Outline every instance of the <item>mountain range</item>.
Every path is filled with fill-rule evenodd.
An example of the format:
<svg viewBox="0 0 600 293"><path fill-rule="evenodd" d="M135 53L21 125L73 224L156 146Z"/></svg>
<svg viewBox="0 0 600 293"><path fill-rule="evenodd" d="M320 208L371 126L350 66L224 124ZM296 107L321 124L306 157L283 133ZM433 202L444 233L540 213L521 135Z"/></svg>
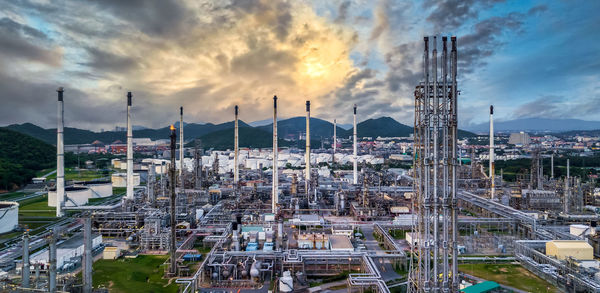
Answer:
<svg viewBox="0 0 600 293"><path fill-rule="evenodd" d="M184 123L184 131L185 139L189 141L197 138L202 140L203 147L226 148L233 144L233 135L234 121L219 124L205 123L207 124ZM382 117L374 119L369 119L358 123L357 128L359 137L406 137L413 134L413 128L398 122L391 117ZM106 144L119 140L123 142L126 140L126 131L112 131L96 132L75 128L65 127L64 134L65 144L88 144L98 140ZM269 147L272 143L272 123L254 127L240 120L238 123L240 128L239 134L240 146L245 147ZM289 139L297 140L305 133L306 122L305 117L294 117L278 121L278 135L282 141L281 146L289 145L284 140ZM29 135L51 144L56 144L56 129L45 129L30 123L8 125L4 128ZM329 140L333 135L333 123L317 118L311 118L310 124L311 128L311 144L319 145L321 139ZM133 131L133 137L143 137L155 140L168 138L169 127L155 129L141 129ZM338 126L336 135L340 138L348 138L353 134L353 128L346 130ZM459 131L459 137L472 136L475 134L465 131Z"/></svg>
<svg viewBox="0 0 600 293"><path fill-rule="evenodd" d="M524 118L520 119L501 121L494 121L494 132L516 132L520 131L533 132L563 132L577 130L596 130L600 129L600 121L589 121L577 119L563 119L541 118ZM480 123L482 124L477 124L466 127L467 130L479 133L489 133L489 123Z"/></svg>

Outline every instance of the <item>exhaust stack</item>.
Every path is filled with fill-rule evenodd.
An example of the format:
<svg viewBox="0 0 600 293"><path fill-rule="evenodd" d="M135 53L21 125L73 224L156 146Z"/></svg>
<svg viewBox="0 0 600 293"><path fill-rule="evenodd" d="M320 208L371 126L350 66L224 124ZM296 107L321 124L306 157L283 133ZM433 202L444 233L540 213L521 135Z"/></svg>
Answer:
<svg viewBox="0 0 600 293"><path fill-rule="evenodd" d="M92 265L93 261L92 252L92 236L91 219L88 215L88 217L84 218L84 235L83 241L84 247L83 262L82 266L83 272L83 293L92 293Z"/></svg>
<svg viewBox="0 0 600 293"><path fill-rule="evenodd" d="M239 157L239 138L238 117L238 113L239 109L237 104L234 109L235 115L234 137L234 187L237 191L237 187L239 179L239 165L238 161Z"/></svg>
<svg viewBox="0 0 600 293"><path fill-rule="evenodd" d="M170 185L170 244L169 248L170 252L170 261L169 272L171 276L175 276L177 271L176 268L176 219L175 215L176 211L175 209L176 195L175 191L176 179L175 172L176 174L175 150L176 152L176 136L175 127L171 124L170 131L171 129L170 139L171 161L171 165L169 169L170 173L171 180Z"/></svg>
<svg viewBox="0 0 600 293"><path fill-rule="evenodd" d="M333 147L332 162L335 162L335 156L337 145L337 138L336 134L337 122L335 118L334 120L334 124L333 141Z"/></svg>
<svg viewBox="0 0 600 293"><path fill-rule="evenodd" d="M133 200L134 196L133 191L133 157L132 134L132 126L131 115L132 97L132 93L128 91L127 96L127 173L126 196L127 200Z"/></svg>
<svg viewBox="0 0 600 293"><path fill-rule="evenodd" d="M22 283L21 287L25 288L29 288L30 286L30 268L29 247L29 234L27 229L23 234L23 255L22 260L23 264L22 269Z"/></svg>
<svg viewBox="0 0 600 293"><path fill-rule="evenodd" d="M353 111L353 183L354 185L358 184L357 161L357 124L356 120L357 110L357 106L358 105L354 104Z"/></svg>
<svg viewBox="0 0 600 293"><path fill-rule="evenodd" d="M180 110L180 122L179 126L180 130L180 146L179 155L180 165L179 174L181 191L185 189L184 182L183 169L184 171L184 154L185 150L184 145L184 138L183 134L184 130L183 115L183 108L181 105Z"/></svg>
<svg viewBox="0 0 600 293"><path fill-rule="evenodd" d="M56 228L53 228L50 235L49 244L49 279L48 283L50 288L48 288L50 293L55 293L57 290L56 282L57 280L57 256L56 241L57 233Z"/></svg>
<svg viewBox="0 0 600 293"><path fill-rule="evenodd" d="M306 135L305 139L306 143L305 156L305 188L307 199L309 199L310 193L311 168L310 161L310 101L306 101Z"/></svg>
<svg viewBox="0 0 600 293"><path fill-rule="evenodd" d="M272 213L277 215L278 193L278 146L277 123L277 98L275 95L273 98L273 107L274 105L273 112L273 168L272 189Z"/></svg>
<svg viewBox="0 0 600 293"><path fill-rule="evenodd" d="M57 137L57 165L56 188L56 216L61 217L64 215L62 209L64 205L65 192L64 167L64 139L63 135L64 127L64 105L63 96L64 90L62 86L57 89L58 97L58 114Z"/></svg>
<svg viewBox="0 0 600 293"><path fill-rule="evenodd" d="M571 194L570 185L570 159L567 159L567 173L565 181L564 204L564 213L567 214L569 213L570 203Z"/></svg>
<svg viewBox="0 0 600 293"><path fill-rule="evenodd" d="M494 137L494 133L493 114L493 110L494 108L492 104L490 107L490 123L489 128L490 126L489 134L490 138L489 145L490 152L489 157L489 175L491 182L491 199L494 200L495 198L495 182L494 178L495 174L495 160Z"/></svg>

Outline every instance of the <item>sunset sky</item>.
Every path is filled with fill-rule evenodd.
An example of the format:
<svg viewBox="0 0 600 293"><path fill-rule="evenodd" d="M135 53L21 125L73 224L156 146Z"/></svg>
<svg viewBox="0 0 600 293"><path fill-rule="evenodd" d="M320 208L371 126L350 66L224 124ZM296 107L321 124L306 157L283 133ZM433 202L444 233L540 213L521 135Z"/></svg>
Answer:
<svg viewBox="0 0 600 293"><path fill-rule="evenodd" d="M575 118L600 121L600 5L600 1L503 1L499 0L399 1L310 1L240 0L236 1L114 0L82 1L2 0L0 6L0 125L31 122L46 128L56 127L56 87L65 87L65 121L67 126L97 130L125 124L126 91L133 91L135 125L162 127L177 120L179 106L184 106L186 122L225 122L233 119L233 105L240 105L240 118L247 122L270 118L273 94L279 97L281 117L304 115L304 100L311 100L313 117L349 123L352 104L358 104L359 120L387 115L406 124L412 125L414 87L421 77L422 39L424 35L456 35L458 39L460 106L460 127L486 121L489 104L495 104L498 120L526 117Z"/></svg>

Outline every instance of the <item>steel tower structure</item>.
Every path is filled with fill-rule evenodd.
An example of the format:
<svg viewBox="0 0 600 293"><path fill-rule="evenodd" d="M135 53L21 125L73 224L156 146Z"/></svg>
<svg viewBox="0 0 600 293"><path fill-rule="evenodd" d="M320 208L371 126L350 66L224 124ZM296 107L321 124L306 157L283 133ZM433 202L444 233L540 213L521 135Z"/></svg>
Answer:
<svg viewBox="0 0 600 293"><path fill-rule="evenodd" d="M414 189L415 193L413 205L418 215L417 224L412 228L418 244L411 243L413 252L419 256L413 261L411 257L411 268L409 276L409 292L457 292L459 283L457 263L457 167L458 163L457 156L457 60L456 37L451 37L451 51L448 57L447 37L442 37L442 54L439 66L438 62L436 38L424 37L423 80L415 87L414 174ZM430 41L432 45L431 60L429 49ZM448 74L448 62L450 66L450 78Z"/></svg>

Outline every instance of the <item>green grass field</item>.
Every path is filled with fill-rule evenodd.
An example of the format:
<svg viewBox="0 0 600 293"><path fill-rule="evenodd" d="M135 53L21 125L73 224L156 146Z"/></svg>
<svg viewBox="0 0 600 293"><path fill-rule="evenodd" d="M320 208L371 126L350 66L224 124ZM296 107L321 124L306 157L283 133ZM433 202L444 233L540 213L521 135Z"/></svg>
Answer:
<svg viewBox="0 0 600 293"><path fill-rule="evenodd" d="M23 197L26 195L30 194L31 193L19 192L7 192L9 193L4 193L0 194L0 201L13 201Z"/></svg>
<svg viewBox="0 0 600 293"><path fill-rule="evenodd" d="M167 260L167 256L141 255L133 259L103 260L98 260L93 266L93 284L94 288L107 288L112 292L178 292L178 287L174 282L168 285L168 280L162 278L165 269L161 265Z"/></svg>
<svg viewBox="0 0 600 293"><path fill-rule="evenodd" d="M88 170L82 169L78 171L72 168L66 168L65 171L65 180L72 180L85 181L106 177L110 175L101 174L103 173L93 170ZM53 173L47 177L47 180L56 179L56 173Z"/></svg>
<svg viewBox="0 0 600 293"><path fill-rule="evenodd" d="M495 282L529 292L560 292L558 289L521 266L516 264L463 264L459 265L459 271L460 271L470 275Z"/></svg>
<svg viewBox="0 0 600 293"><path fill-rule="evenodd" d="M30 199L26 200L20 202L19 212L19 216L24 216L45 217L54 217L56 214L56 207L48 207L48 198L46 193L44 195Z"/></svg>

